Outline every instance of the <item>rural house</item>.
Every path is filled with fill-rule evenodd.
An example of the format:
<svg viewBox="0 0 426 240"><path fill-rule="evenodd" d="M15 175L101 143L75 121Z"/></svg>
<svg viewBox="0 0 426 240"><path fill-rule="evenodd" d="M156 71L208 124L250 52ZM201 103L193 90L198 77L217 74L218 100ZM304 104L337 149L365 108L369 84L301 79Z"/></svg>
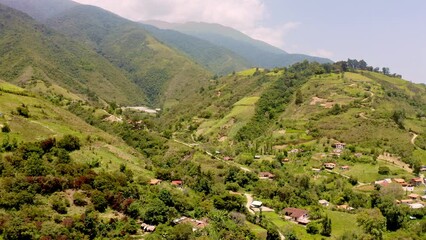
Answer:
<svg viewBox="0 0 426 240"><path fill-rule="evenodd" d="M423 179L419 177L417 178L415 178L411 179L410 183L414 186L421 186L419 185L423 184Z"/></svg>
<svg viewBox="0 0 426 240"><path fill-rule="evenodd" d="M286 219L294 221L300 224L306 225L307 224L311 221L309 221L308 211L306 210L295 208L285 208L283 211L286 217Z"/></svg>
<svg viewBox="0 0 426 240"><path fill-rule="evenodd" d="M324 167L327 169L330 169L331 170L335 168L336 166L336 164L334 163L324 163Z"/></svg>
<svg viewBox="0 0 426 240"><path fill-rule="evenodd" d="M181 180L175 180L171 182L171 184L178 187L182 187L183 183L183 181Z"/></svg>
<svg viewBox="0 0 426 240"><path fill-rule="evenodd" d="M329 205L329 202L327 200L321 199L323 200L319 200L318 203L323 206L326 207L330 206Z"/></svg>
<svg viewBox="0 0 426 240"><path fill-rule="evenodd" d="M161 183L163 181L159 179L151 179L149 183L151 185L157 185Z"/></svg>
<svg viewBox="0 0 426 240"><path fill-rule="evenodd" d="M269 172L260 172L259 175L259 179L272 179L276 176L275 175Z"/></svg>

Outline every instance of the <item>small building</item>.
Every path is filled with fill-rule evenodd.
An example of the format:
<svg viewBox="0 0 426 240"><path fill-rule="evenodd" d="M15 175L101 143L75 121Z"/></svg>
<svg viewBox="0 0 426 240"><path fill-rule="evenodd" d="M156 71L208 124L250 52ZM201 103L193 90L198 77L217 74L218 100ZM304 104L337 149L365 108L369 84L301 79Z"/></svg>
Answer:
<svg viewBox="0 0 426 240"><path fill-rule="evenodd" d="M250 206L252 208L261 208L263 203L260 201L253 201Z"/></svg>
<svg viewBox="0 0 426 240"><path fill-rule="evenodd" d="M411 203L413 204L408 204L408 206L412 209L419 209L424 208L424 205L420 203Z"/></svg>
<svg viewBox="0 0 426 240"><path fill-rule="evenodd" d="M194 232L207 226L208 224L207 220L198 220L190 218L183 216L181 217L173 220L172 223L176 225L179 224L188 224L192 226L192 229Z"/></svg>
<svg viewBox="0 0 426 240"><path fill-rule="evenodd" d="M329 205L329 202L327 200L321 199L323 200L319 200L318 203L323 206L326 207L330 206Z"/></svg>
<svg viewBox="0 0 426 240"><path fill-rule="evenodd" d="M354 208L349 206L350 205L344 204L342 205L338 205L337 208L338 209L350 211L354 210Z"/></svg>
<svg viewBox="0 0 426 240"><path fill-rule="evenodd" d="M349 166L345 165L346 166L341 166L340 169L345 171L349 170Z"/></svg>
<svg viewBox="0 0 426 240"><path fill-rule="evenodd" d="M420 195L413 193L412 193L408 195L409 198L415 200L419 199L420 197Z"/></svg>
<svg viewBox="0 0 426 240"><path fill-rule="evenodd" d="M156 228L156 226L147 224L146 223L142 223L141 226L142 230L146 232L154 232Z"/></svg>
<svg viewBox="0 0 426 240"><path fill-rule="evenodd" d="M414 190L414 186L409 184L404 183L406 184L402 185L402 187L403 191L408 192L413 192Z"/></svg>
<svg viewBox="0 0 426 240"><path fill-rule="evenodd" d="M421 195L421 199L422 201L426 201L426 195L422 196Z"/></svg>
<svg viewBox="0 0 426 240"><path fill-rule="evenodd" d="M423 184L423 179L419 177L418 178L414 178L410 180L410 183L414 186L421 186L419 185Z"/></svg>
<svg viewBox="0 0 426 240"><path fill-rule="evenodd" d="M254 159L260 159L262 157L260 155L256 155L255 154Z"/></svg>
<svg viewBox="0 0 426 240"><path fill-rule="evenodd" d="M284 163L286 163L290 161L289 158L285 158L281 161Z"/></svg>
<svg viewBox="0 0 426 240"><path fill-rule="evenodd" d="M269 172L260 172L259 175L259 179L272 179L276 176L275 175Z"/></svg>
<svg viewBox="0 0 426 240"><path fill-rule="evenodd" d="M319 168L312 168L312 171L316 173L322 172L321 171L321 169Z"/></svg>
<svg viewBox="0 0 426 240"><path fill-rule="evenodd" d="M411 199L403 199L398 202L396 203L404 204L408 205L413 203L413 200Z"/></svg>
<svg viewBox="0 0 426 240"><path fill-rule="evenodd" d="M172 185L180 187L183 185L183 181L181 180L175 180L171 182Z"/></svg>
<svg viewBox="0 0 426 240"><path fill-rule="evenodd" d="M392 184L392 180L388 178L387 179L375 181L374 184L380 185L380 186L384 187L390 184L391 182Z"/></svg>
<svg viewBox="0 0 426 240"><path fill-rule="evenodd" d="M285 208L283 211L285 215L286 216L291 220L304 225L308 224L310 222L309 220L308 211L303 209L293 208Z"/></svg>
<svg viewBox="0 0 426 240"><path fill-rule="evenodd" d="M324 163L324 167L327 169L330 169L331 170L335 168L336 166L336 164L334 163L329 163L331 162L327 163Z"/></svg>
<svg viewBox="0 0 426 240"><path fill-rule="evenodd" d="M337 149L344 149L346 145L345 143L338 142L334 144L334 147Z"/></svg>
<svg viewBox="0 0 426 240"><path fill-rule="evenodd" d="M421 172L425 172L426 170L426 166L421 166L420 170Z"/></svg>
<svg viewBox="0 0 426 240"><path fill-rule="evenodd" d="M394 178L393 180L394 182L399 184L402 185L406 185L407 184L404 179L398 178Z"/></svg>
<svg viewBox="0 0 426 240"><path fill-rule="evenodd" d="M159 179L151 179L149 182L150 185L157 185L161 183L163 181Z"/></svg>

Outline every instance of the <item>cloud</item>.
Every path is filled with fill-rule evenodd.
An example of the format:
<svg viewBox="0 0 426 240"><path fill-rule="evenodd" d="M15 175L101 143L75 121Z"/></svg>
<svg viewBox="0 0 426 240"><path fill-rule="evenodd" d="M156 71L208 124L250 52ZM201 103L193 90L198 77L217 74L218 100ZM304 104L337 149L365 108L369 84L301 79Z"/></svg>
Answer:
<svg viewBox="0 0 426 240"><path fill-rule="evenodd" d="M318 49L316 50L309 53L309 54L314 56L328 58L332 58L334 55L334 53L330 51L323 49Z"/></svg>
<svg viewBox="0 0 426 240"><path fill-rule="evenodd" d="M277 26L263 26L261 23L268 15L267 9L262 0L228 0L224 1L210 0L123 0L119 1L113 0L75 0L76 2L98 6L127 18L135 21L152 20L160 20L170 22L179 22L181 23L190 21L216 23L231 27L241 31L250 36L281 48L285 45L284 38L288 32L298 27L301 24L297 22L291 22Z"/></svg>

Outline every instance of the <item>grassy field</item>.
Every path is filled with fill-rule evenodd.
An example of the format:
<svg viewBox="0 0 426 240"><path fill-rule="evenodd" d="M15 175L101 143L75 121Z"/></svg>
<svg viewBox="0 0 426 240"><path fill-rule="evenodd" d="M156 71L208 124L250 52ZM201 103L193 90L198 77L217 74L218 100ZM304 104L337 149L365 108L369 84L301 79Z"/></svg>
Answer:
<svg viewBox="0 0 426 240"><path fill-rule="evenodd" d="M0 88L6 89L12 93L0 92L0 108L3 115L0 118L0 124L9 124L11 131L10 133L0 133L0 142L7 138L10 140L15 139L19 142L24 142L42 140L51 137L60 138L64 135L70 134L79 138L83 146L81 150L73 152L71 155L74 160L83 163L98 161L103 169L110 171L116 171L121 164L125 164L136 173L140 173L149 177L152 173L144 169L145 163L140 153L129 147L120 139L110 135L88 124L79 118L67 111L50 103L43 99L35 97L16 95L22 93L23 89L5 83L1 83ZM18 115L16 109L24 104L29 109L29 118Z"/></svg>
<svg viewBox="0 0 426 240"><path fill-rule="evenodd" d="M246 224L249 228L253 234L255 234L258 239L265 240L267 236L267 230L257 225L251 223L247 221L246 220Z"/></svg>
<svg viewBox="0 0 426 240"><path fill-rule="evenodd" d="M343 212L334 211L328 210L326 210L326 213L331 220L332 224L332 237L338 237L342 235L346 232L350 230L352 232L359 233L363 232L362 231L358 226L356 222L356 215Z"/></svg>
<svg viewBox="0 0 426 240"><path fill-rule="evenodd" d="M249 69L248 69L235 73L239 76L251 76L256 72L256 68L251 68ZM259 71L263 72L265 70L261 68L258 68L258 72Z"/></svg>
<svg viewBox="0 0 426 240"><path fill-rule="evenodd" d="M259 97L245 97L240 100L234 104L232 109L227 115L220 119L216 120L210 120L203 123L199 128L197 134L211 134L216 135L227 136L231 138L237 133L239 129L249 122L250 118L254 115L255 111L255 103L258 101Z"/></svg>
<svg viewBox="0 0 426 240"><path fill-rule="evenodd" d="M379 164L375 165L360 163L358 163L352 166L350 166L350 169L346 171L343 171L339 169L335 170L338 172L346 175L355 177L361 182L365 183L369 183L382 179L387 178L402 177L407 176L408 178L413 177L411 174L397 167L383 162L379 162ZM380 166L386 166L390 168L392 174L390 175L381 175L377 172Z"/></svg>

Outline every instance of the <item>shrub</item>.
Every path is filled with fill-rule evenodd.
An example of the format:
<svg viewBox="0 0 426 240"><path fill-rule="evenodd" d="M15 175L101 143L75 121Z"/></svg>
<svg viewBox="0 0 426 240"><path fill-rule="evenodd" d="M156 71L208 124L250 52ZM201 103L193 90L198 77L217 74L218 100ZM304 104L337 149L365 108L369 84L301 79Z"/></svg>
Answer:
<svg viewBox="0 0 426 240"><path fill-rule="evenodd" d="M79 192L75 192L73 196L74 198L73 202L74 202L75 205L79 206L83 206L87 205L87 201L85 200L85 196L84 194Z"/></svg>
<svg viewBox="0 0 426 240"><path fill-rule="evenodd" d="M380 166L378 172L379 174L383 175L387 175L391 172L390 171L389 167L385 166Z"/></svg>
<svg viewBox="0 0 426 240"><path fill-rule="evenodd" d="M311 223L308 223L306 227L306 231L307 233L312 234L314 235L319 233L319 229L318 224L314 222L309 222Z"/></svg>
<svg viewBox="0 0 426 240"><path fill-rule="evenodd" d="M100 212L104 212L106 209L108 205L108 203L104 194L101 192L97 190L93 191L91 197L92 202L94 205L95 210L99 211Z"/></svg>
<svg viewBox="0 0 426 240"><path fill-rule="evenodd" d="M2 132L5 133L9 133L11 130L8 124L5 124L1 129Z"/></svg>
<svg viewBox="0 0 426 240"><path fill-rule="evenodd" d="M70 152L75 150L79 150L80 148L80 141L77 137L70 135L65 135L62 139L57 142L57 147L62 148Z"/></svg>
<svg viewBox="0 0 426 240"><path fill-rule="evenodd" d="M27 107L28 106L23 105L18 107L17 106L17 110L16 108L18 115L25 117L26 118L30 117L29 116L29 111Z"/></svg>

